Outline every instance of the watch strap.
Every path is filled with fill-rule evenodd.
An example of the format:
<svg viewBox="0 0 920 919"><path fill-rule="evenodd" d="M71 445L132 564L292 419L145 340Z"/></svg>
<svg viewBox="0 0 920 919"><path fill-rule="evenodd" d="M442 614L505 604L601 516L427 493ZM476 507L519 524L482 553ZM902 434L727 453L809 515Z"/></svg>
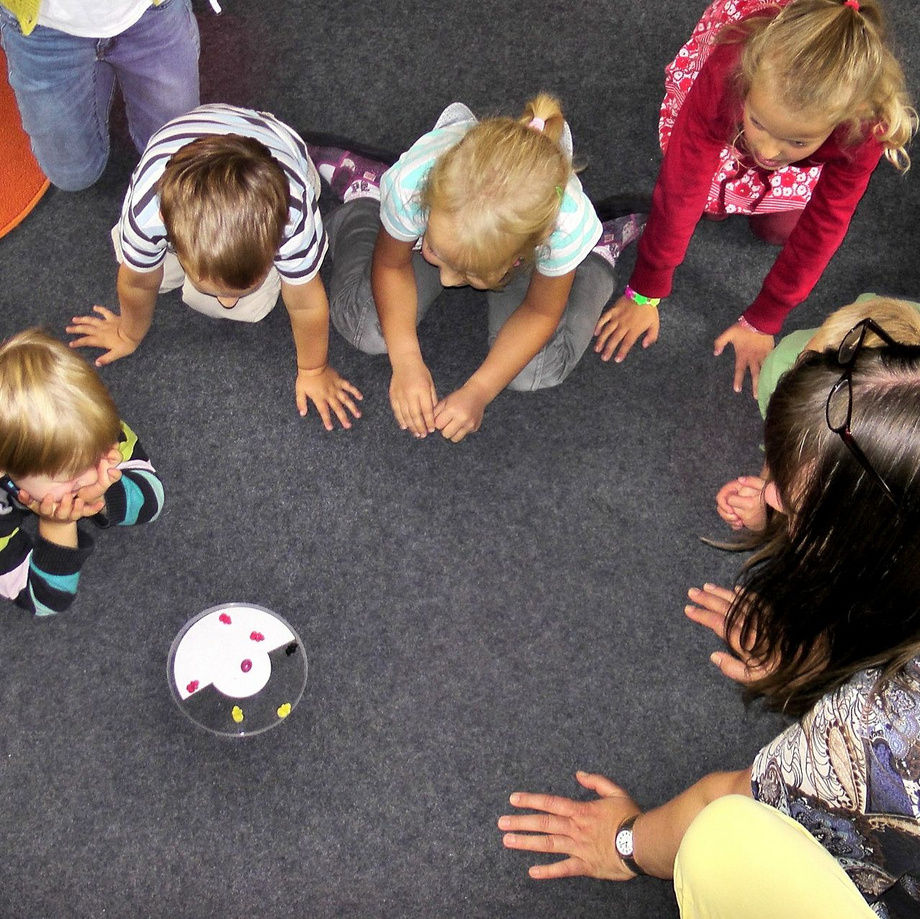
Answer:
<svg viewBox="0 0 920 919"><path fill-rule="evenodd" d="M634 856L633 833L633 826L640 814L636 813L622 821L617 830L615 836L615 848L619 857L626 867L636 875L646 875L647 873L637 863ZM621 833L629 833L630 841L630 852L626 854L617 843Z"/></svg>

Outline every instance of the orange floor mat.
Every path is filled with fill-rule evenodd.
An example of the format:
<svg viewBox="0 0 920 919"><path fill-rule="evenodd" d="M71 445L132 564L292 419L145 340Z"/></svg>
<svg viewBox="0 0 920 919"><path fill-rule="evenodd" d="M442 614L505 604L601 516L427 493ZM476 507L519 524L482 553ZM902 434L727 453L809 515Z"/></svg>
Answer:
<svg viewBox="0 0 920 919"><path fill-rule="evenodd" d="M50 185L31 152L28 136L24 132L13 92L9 84L6 57L0 49L0 153L0 237L9 232L21 222L35 206Z"/></svg>

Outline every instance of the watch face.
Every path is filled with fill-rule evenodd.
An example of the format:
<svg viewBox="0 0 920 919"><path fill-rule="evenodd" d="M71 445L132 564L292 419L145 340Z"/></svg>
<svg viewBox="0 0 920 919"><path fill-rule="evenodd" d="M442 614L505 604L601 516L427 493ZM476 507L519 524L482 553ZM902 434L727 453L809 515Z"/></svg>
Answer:
<svg viewBox="0 0 920 919"><path fill-rule="evenodd" d="M618 852L621 856L630 857L633 855L633 834L631 829L622 829L617 834L615 840L615 845Z"/></svg>

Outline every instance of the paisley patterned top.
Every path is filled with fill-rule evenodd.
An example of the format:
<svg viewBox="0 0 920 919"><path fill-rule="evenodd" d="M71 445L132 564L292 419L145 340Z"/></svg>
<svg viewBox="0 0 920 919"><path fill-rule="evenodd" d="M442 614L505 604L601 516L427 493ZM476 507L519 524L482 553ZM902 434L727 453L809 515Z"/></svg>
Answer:
<svg viewBox="0 0 920 919"><path fill-rule="evenodd" d="M887 919L906 919L920 914L920 658L915 658L896 679L880 684L878 670L862 671L833 693L824 697L809 713L764 748L757 756L752 770L753 797L794 818L812 833L838 861L878 914Z"/></svg>

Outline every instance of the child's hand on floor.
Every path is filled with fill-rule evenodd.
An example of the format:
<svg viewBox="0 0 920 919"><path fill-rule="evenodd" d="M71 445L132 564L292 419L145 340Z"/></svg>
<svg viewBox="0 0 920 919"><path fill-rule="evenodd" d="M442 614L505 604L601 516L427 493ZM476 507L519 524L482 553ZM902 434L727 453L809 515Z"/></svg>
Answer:
<svg viewBox="0 0 920 919"><path fill-rule="evenodd" d="M640 305L622 295L614 305L601 316L593 332L597 339L593 351L601 353L601 360L609 361L616 351L615 362L622 362L638 339L644 335L641 343L643 348L647 348L658 340L660 321L657 307L646 304Z"/></svg>
<svg viewBox="0 0 920 919"><path fill-rule="evenodd" d="M417 437L424 437L435 430L434 408L438 401L436 390L431 374L421 357L394 362L390 390L390 402L397 422L402 430L409 430Z"/></svg>
<svg viewBox="0 0 920 919"><path fill-rule="evenodd" d="M489 401L487 394L481 391L475 383L469 381L461 388L440 401L434 408L435 425L444 438L456 443L460 441L469 433L476 432L480 427L485 409Z"/></svg>
<svg viewBox="0 0 920 919"><path fill-rule="evenodd" d="M69 343L71 348L84 347L102 348L105 352L96 359L95 366L100 367L132 354L140 343L129 338L124 330L121 316L100 305L95 305L92 309L102 317L90 315L73 317L71 325L66 326L66 333L83 336Z"/></svg>
<svg viewBox="0 0 920 919"><path fill-rule="evenodd" d="M361 392L352 384L340 376L332 367L326 366L313 370L299 368L295 384L295 395L298 411L303 418L307 415L310 400L319 413L326 430L333 430L332 412L337 417L343 428L350 429L352 425L348 413L349 411L356 419L361 417L361 413L354 401L363 399Z"/></svg>
<svg viewBox="0 0 920 919"><path fill-rule="evenodd" d="M746 372L751 371L753 397L757 399L760 369L767 356L774 348L774 337L748 327L739 321L732 325L714 341L714 355L717 357L721 355L728 344L732 344L735 351L735 366L733 386L735 392L741 393Z"/></svg>
<svg viewBox="0 0 920 919"><path fill-rule="evenodd" d="M710 660L726 676L739 683L749 683L769 675L773 668L769 661L765 662L754 661L748 649L741 646L740 628L736 627L729 634L726 629L726 618L737 592L711 584L704 584L702 589L692 588L687 592L692 603L685 606L685 615L692 620L710 629L722 638L728 646L728 652L721 651L710 654Z"/></svg>
<svg viewBox="0 0 920 919"><path fill-rule="evenodd" d="M767 525L767 512L763 493L767 483L763 478L755 476L741 476L725 484L716 495L717 510L722 519L735 530L746 528L755 532L761 532Z"/></svg>

